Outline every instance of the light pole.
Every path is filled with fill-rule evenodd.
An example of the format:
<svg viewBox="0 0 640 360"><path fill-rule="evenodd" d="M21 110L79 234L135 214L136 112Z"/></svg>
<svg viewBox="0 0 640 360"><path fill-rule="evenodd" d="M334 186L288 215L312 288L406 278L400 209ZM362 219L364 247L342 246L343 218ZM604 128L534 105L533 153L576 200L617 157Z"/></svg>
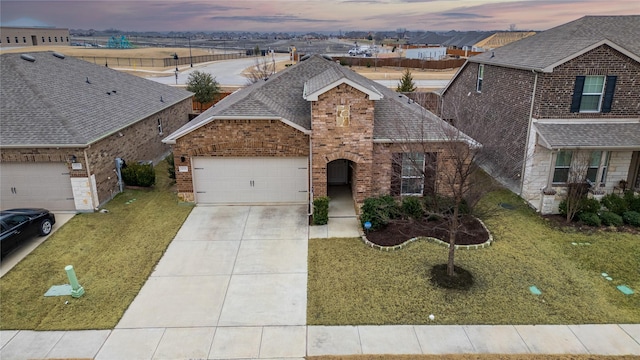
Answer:
<svg viewBox="0 0 640 360"><path fill-rule="evenodd" d="M177 61L178 61L178 57L177 53L174 53L174 59L176 68L175 69L175 76L176 86L178 83L178 73L179 73Z"/></svg>
<svg viewBox="0 0 640 360"><path fill-rule="evenodd" d="M192 54L191 50L190 35L189 35L188 39L189 43L189 47L190 61L190 67L193 67Z"/></svg>

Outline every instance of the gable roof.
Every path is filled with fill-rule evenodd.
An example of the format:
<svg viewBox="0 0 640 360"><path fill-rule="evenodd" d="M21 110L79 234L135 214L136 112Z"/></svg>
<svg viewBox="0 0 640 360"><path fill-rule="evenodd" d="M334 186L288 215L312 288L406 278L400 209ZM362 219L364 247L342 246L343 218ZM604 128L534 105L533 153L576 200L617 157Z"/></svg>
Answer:
<svg viewBox="0 0 640 360"><path fill-rule="evenodd" d="M58 147L86 146L188 98L193 95L189 92L78 59L51 52L33 52L24 57L20 54L2 54L0 58L0 147Z"/></svg>
<svg viewBox="0 0 640 360"><path fill-rule="evenodd" d="M599 46L606 44L640 62L640 15L630 15L628 16L586 16L581 18L498 48L493 51L477 55L469 58L468 62L472 62L523 69L551 72L553 68Z"/></svg>
<svg viewBox="0 0 640 360"><path fill-rule="evenodd" d="M318 101L318 96L339 85L345 83L368 95L370 100L379 100L383 98L382 94L369 82L361 81L365 78L352 75L357 73L350 71L345 71L344 67L332 67L306 81L304 85L303 97L308 101Z"/></svg>
<svg viewBox="0 0 640 360"><path fill-rule="evenodd" d="M339 64L320 55L314 55L274 75L266 81L259 81L228 96L164 139L164 143L174 143L179 138L217 119L278 119L306 133L311 133L311 111L309 102L305 98L305 91L313 89L313 94L340 83L346 83L354 85L362 91L379 98L374 104L374 141L407 140L406 129L412 129L413 133L420 135L420 140L446 140L443 136L443 128L453 128L438 117L406 97ZM465 139L472 140L465 135Z"/></svg>

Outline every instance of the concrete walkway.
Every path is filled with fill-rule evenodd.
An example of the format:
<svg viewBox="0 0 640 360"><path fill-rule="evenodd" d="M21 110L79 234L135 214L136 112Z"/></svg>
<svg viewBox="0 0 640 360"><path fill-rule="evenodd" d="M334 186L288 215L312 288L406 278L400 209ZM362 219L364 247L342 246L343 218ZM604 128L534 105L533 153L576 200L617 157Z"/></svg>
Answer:
<svg viewBox="0 0 640 360"><path fill-rule="evenodd" d="M148 280L114 330L62 331L0 331L0 360L79 358L112 359L300 359L308 355L493 353L512 354L567 354L640 355L640 324L616 325L437 325L437 318L433 325L369 326L306 326L307 238L359 235L359 228L352 204L335 195L330 207L329 224L323 227L307 226L306 206L199 206L194 209Z"/></svg>

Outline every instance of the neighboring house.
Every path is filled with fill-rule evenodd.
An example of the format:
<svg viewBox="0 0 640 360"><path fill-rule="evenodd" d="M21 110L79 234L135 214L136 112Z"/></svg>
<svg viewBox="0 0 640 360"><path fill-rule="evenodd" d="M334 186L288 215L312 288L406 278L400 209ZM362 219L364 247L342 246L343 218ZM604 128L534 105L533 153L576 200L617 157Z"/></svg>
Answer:
<svg viewBox="0 0 640 360"><path fill-rule="evenodd" d="M115 170L115 158L121 158L128 162L158 160L171 149L160 140L187 122L191 106L192 93L53 52L37 52L28 54L0 54L0 199L2 208L25 207L43 207L53 210L91 211L117 194L120 188Z"/></svg>
<svg viewBox="0 0 640 360"><path fill-rule="evenodd" d="M628 188L640 188L640 15L628 16L587 16L482 54L469 58L442 92L440 115L483 144L488 152L486 167L492 174L500 179L542 213L556 213L564 194L571 170L578 166L578 159L585 154L588 159L587 180L592 183L592 193L599 194L620 190L625 181Z"/></svg>
<svg viewBox="0 0 640 360"><path fill-rule="evenodd" d="M63 46L70 46L69 29L64 28L44 27L0 27L0 47L26 47L52 45Z"/></svg>
<svg viewBox="0 0 640 360"><path fill-rule="evenodd" d="M447 167L447 157L443 145L443 129L455 129L408 98L358 74L332 60L319 55L313 55L264 81L259 82L230 95L162 141L173 145L179 198L185 201L200 203L309 203L311 199L327 195L328 185L349 184L356 204L362 204L365 198L380 194L405 195L420 195L434 191ZM403 157L406 163L411 158L429 170L424 176L407 165L402 170ZM408 145L420 143L420 149L407 153ZM471 139L463 137L465 144Z"/></svg>

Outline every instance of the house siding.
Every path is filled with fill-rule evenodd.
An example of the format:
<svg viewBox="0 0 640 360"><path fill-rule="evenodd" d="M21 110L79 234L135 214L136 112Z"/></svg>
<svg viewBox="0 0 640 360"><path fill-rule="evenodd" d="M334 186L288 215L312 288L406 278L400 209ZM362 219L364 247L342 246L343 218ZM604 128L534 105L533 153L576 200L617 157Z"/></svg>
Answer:
<svg viewBox="0 0 640 360"><path fill-rule="evenodd" d="M292 157L309 156L309 136L302 132L278 120L250 120L215 120L194 131L189 133L178 139L173 147L173 151L176 168L176 178L178 197L184 202L195 202L193 183L191 159L196 156L245 157L270 156L277 157ZM188 166L188 171L184 172L179 171L179 166ZM185 159L183 163L181 156Z"/></svg>

